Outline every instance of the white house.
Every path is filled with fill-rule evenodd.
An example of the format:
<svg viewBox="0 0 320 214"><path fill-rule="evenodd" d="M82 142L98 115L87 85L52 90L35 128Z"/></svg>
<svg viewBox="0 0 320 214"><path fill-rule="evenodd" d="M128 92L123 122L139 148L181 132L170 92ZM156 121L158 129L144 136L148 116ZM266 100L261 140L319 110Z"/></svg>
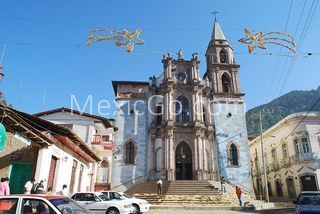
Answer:
<svg viewBox="0 0 320 214"><path fill-rule="evenodd" d="M264 132L263 137L264 153L266 164L268 187L270 197L294 198L302 191L310 190L311 191L320 189L320 159L320 112L311 112L305 118L306 112L291 114ZM260 136L249 142L251 164L252 162L252 175L254 187L257 195L261 195L262 187L265 182L263 179L263 170L261 152L261 143Z"/></svg>
<svg viewBox="0 0 320 214"><path fill-rule="evenodd" d="M81 112L74 110L66 108L60 108L34 114L36 116L54 123L62 125L66 127L74 132L97 154L101 161L93 166L95 172L92 179L95 184L90 190L94 190L107 189L110 187L112 170L111 168L112 164L112 152L113 148L114 134L116 129L110 121L106 118L99 116Z"/></svg>
<svg viewBox="0 0 320 214"><path fill-rule="evenodd" d="M94 173L92 166L100 160L96 154L73 132L67 128L28 114L1 105L0 113L5 115L3 122L7 130L8 137L3 151L0 152L0 163L1 168L0 172L1 176L10 177L10 187L13 193L24 193L24 184L28 181L34 178L37 182L44 181L45 189L52 187L54 191L60 191L65 183L70 192L83 191L88 190L94 186L93 177Z"/></svg>

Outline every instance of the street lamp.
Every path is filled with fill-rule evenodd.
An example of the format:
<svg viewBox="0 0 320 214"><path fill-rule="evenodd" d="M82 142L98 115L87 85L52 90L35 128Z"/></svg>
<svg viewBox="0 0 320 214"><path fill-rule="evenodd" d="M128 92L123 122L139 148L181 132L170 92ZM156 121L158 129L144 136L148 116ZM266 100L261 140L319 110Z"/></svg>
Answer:
<svg viewBox="0 0 320 214"><path fill-rule="evenodd" d="M0 64L0 82L3 78L4 76L3 69L3 68Z"/></svg>
<svg viewBox="0 0 320 214"><path fill-rule="evenodd" d="M267 203L268 201L269 203L269 194L268 189L267 176L265 162L264 152L263 137L263 132L262 115L262 110L260 113L260 134L261 146L262 162L263 167L264 183L264 189L263 187L265 194Z"/></svg>

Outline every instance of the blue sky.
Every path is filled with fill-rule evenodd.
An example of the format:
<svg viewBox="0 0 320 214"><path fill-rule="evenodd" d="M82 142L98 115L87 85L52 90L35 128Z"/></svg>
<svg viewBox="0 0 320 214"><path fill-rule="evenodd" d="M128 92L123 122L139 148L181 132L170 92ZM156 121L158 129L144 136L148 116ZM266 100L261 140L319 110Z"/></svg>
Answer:
<svg viewBox="0 0 320 214"><path fill-rule="evenodd" d="M83 104L89 94L93 96L93 113L97 113L97 103L102 99L114 100L114 94L110 80L148 81L148 77L154 75L159 76L162 72L162 52L171 52L175 54L181 47L187 60L193 52L199 52L201 61L200 74L204 74L206 68L204 56L211 34L214 19L211 12L215 10L219 11L218 20L227 38L234 49L236 62L241 65L240 71L241 87L246 94L247 108L249 109L287 92L299 89L309 90L319 86L319 73L320 55L305 56L298 53L294 66L282 91L281 73L285 74L292 59L285 56L279 57L277 71L275 69L280 47L275 45L270 45L267 50L256 50L256 55L248 55L246 46L236 41L245 35L243 29L247 27L256 31L284 31L291 0L251 1L184 0L158 1L146 0L126 1L106 0L102 1L66 0L45 1L41 0L0 0L0 51L7 44L3 64L5 77L0 86L5 95L5 99L17 109L32 113L59 107L70 107L70 95L76 95L79 103ZM141 36L147 44L135 48L135 53L129 54L121 47L115 47L112 42L103 42L89 47L85 46L86 38L90 30L102 27L110 29L142 29ZM300 52L320 52L320 13L317 9L301 47ZM294 35L304 1L293 1L291 14L288 24L288 33ZM313 0L307 0L304 13L296 37L298 41ZM287 49L282 49L283 55L288 53ZM43 106L44 93L46 98Z"/></svg>

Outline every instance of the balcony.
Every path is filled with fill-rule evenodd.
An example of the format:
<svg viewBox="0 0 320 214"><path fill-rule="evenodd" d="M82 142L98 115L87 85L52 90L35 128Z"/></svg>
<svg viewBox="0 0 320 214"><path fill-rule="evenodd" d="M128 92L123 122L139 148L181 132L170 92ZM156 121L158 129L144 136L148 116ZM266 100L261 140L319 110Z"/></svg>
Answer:
<svg viewBox="0 0 320 214"><path fill-rule="evenodd" d="M100 146L105 150L113 150L113 142L111 141L109 141L109 136L98 135L94 135L93 140L91 143L91 144L96 146Z"/></svg>

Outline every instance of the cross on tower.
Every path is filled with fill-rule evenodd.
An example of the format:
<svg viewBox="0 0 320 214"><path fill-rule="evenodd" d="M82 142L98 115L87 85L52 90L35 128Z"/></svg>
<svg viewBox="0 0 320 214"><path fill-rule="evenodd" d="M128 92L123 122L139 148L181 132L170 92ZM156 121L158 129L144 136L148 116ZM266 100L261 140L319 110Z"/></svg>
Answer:
<svg viewBox="0 0 320 214"><path fill-rule="evenodd" d="M216 20L216 16L219 12L215 10L212 12L210 13L213 14L215 18L215 22Z"/></svg>

